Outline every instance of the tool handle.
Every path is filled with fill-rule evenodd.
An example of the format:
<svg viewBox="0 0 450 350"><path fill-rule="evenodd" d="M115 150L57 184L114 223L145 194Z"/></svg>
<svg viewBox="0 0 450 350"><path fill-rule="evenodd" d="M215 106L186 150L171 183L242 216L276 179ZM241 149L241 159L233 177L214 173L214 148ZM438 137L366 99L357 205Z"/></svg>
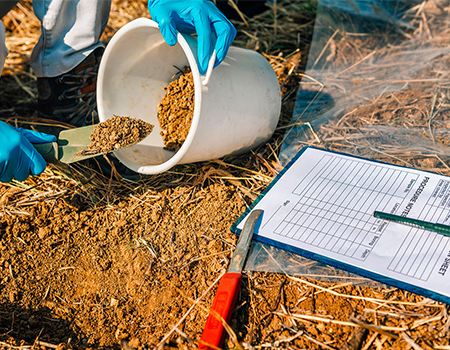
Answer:
<svg viewBox="0 0 450 350"><path fill-rule="evenodd" d="M49 143L45 143L33 144L34 148L40 153L46 162L51 163L55 163L59 160L58 147L58 143L56 142L47 142Z"/></svg>
<svg viewBox="0 0 450 350"><path fill-rule="evenodd" d="M226 273L222 278L220 282L214 299L211 310L214 310L224 319L226 323L229 323L237 299L241 284L242 278L242 274L238 273ZM198 348L201 349L215 349L206 344L221 348L226 334L226 331L221 322L210 312L207 319Z"/></svg>

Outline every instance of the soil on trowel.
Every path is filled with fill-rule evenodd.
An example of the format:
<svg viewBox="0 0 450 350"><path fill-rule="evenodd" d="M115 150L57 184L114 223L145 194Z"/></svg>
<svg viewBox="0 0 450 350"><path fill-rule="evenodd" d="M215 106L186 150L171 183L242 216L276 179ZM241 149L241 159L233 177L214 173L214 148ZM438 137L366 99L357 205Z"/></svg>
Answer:
<svg viewBox="0 0 450 350"><path fill-rule="evenodd" d="M193 116L194 108L194 85L192 73L189 67L185 66L182 73L179 78L173 81L165 88L166 92L161 102L158 106L158 118L160 125L163 130L161 134L166 149L176 152L180 149L186 138L189 132Z"/></svg>
<svg viewBox="0 0 450 350"><path fill-rule="evenodd" d="M99 123L94 127L93 132L90 137L91 143L88 150L80 152L80 154L105 153L124 147L129 146L141 141L151 133L154 127L155 126L140 119L123 116L115 116L103 122Z"/></svg>

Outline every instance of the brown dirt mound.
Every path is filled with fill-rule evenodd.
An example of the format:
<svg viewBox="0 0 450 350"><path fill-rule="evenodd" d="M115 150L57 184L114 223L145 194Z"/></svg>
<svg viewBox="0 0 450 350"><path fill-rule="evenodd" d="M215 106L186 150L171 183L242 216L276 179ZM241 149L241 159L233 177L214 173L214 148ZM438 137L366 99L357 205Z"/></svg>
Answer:
<svg viewBox="0 0 450 350"><path fill-rule="evenodd" d="M212 185L196 193L186 193L189 187L146 192L130 202L127 198L108 209L101 207L85 208L72 205L77 201L62 198L39 203L30 208L29 215L3 216L0 222L0 276L2 296L0 296L0 342L12 336L33 344L40 329L44 329L38 340L50 343L66 343L71 338L71 346L81 348L92 346L112 348L123 340L139 339L141 344L154 345L166 334L191 305L191 300L198 298L217 277L217 271L221 271L230 257L235 238L227 229L246 207L232 186ZM207 312L199 308L191 314L182 328L186 332L200 334ZM15 197L13 193L7 193L2 199L9 201ZM235 203L232 207L224 204L229 201ZM173 217L183 218L174 222Z"/></svg>

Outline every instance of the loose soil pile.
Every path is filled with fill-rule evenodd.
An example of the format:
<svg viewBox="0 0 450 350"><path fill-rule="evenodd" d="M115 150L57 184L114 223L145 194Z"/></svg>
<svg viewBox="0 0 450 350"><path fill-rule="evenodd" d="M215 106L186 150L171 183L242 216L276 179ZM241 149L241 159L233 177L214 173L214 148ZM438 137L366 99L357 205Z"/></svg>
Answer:
<svg viewBox="0 0 450 350"><path fill-rule="evenodd" d="M115 116L94 126L93 131L90 137L91 143L87 152L92 153L105 153L140 142L152 132L154 126L140 119L123 116ZM81 154L85 154L84 150Z"/></svg>
<svg viewBox="0 0 450 350"><path fill-rule="evenodd" d="M194 101L195 93L193 77L189 67L184 67L183 71L179 77L173 81L165 88L166 92L160 104L158 104L158 118L160 125L163 130L161 134L166 149L176 152L180 149L186 138L189 132L192 121L194 110Z"/></svg>
<svg viewBox="0 0 450 350"><path fill-rule="evenodd" d="M49 165L43 174L26 181L0 185L0 347L7 349L150 349L160 344L167 348L194 349L198 343L214 294L216 281L226 270L237 239L228 229L279 172L278 151L289 128L297 89L306 61L298 58L307 56L315 13L314 2L284 0L267 12L243 22L235 22L239 30L234 45L251 48L264 53L276 71L284 94L280 125L271 141L244 155L208 162L182 165L138 182L116 181L80 164L66 165ZM447 349L450 342L448 306L399 289L384 287L372 288L352 284L352 280L326 282L272 273L246 272L231 324L238 341L226 343L231 348L334 349ZM316 131L324 147L356 153L371 148L381 151L376 158L450 174L447 160L430 153L397 152L394 156L359 131L364 126L391 121L400 126L408 126L412 118L415 126L427 126L430 119L448 121L448 85L432 86L436 80L415 78L415 93L409 95L398 93L378 96L365 102L357 112L350 111ZM8 46L10 53L0 84L0 119L28 127L49 122L36 119L36 86L28 62L31 51L38 38L38 22L32 14L31 1L24 1L13 11L8 26ZM449 29L435 28L439 12L447 22L449 7L437 8L432 1L427 1L413 12L423 31L406 34L439 38L447 45ZM127 21L147 15L146 0L124 1L115 0L106 34L110 36ZM334 47L340 59L358 61L369 45L358 36L343 36ZM450 67L447 63L429 69L435 74L448 74Z"/></svg>
<svg viewBox="0 0 450 350"><path fill-rule="evenodd" d="M0 225L1 236L0 243L0 277L3 297L0 302L0 340L7 341L11 335L32 344L43 328L38 340L51 343L67 343L69 337L74 347L113 347L126 340L132 343L155 345L171 328L192 304L217 277L217 272L225 268L236 239L227 228L246 207L233 187L221 185L210 185L194 194L185 185L175 189L146 191L141 194L134 192L135 200L124 199L107 208L102 205L89 208L73 205L86 202L72 191L72 199L59 198L28 206L27 215L3 216ZM181 329L189 333L200 333L207 312L200 307L190 315ZM2 191L2 203L7 203L17 198L13 191ZM233 202L232 208L224 203Z"/></svg>

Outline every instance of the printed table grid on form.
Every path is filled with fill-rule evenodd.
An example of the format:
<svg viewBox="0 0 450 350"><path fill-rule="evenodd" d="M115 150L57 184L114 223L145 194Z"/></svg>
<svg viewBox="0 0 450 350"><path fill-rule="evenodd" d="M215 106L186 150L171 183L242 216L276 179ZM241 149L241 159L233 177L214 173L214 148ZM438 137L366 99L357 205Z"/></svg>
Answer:
<svg viewBox="0 0 450 350"><path fill-rule="evenodd" d="M389 265L388 269L402 274L422 280L427 280L438 262L439 257L449 245L449 238L437 233L431 231L415 228L410 228L398 251ZM424 221L442 223L448 225L450 220L450 182L445 180L440 180L436 187L427 201L418 218Z"/></svg>
<svg viewBox="0 0 450 350"><path fill-rule="evenodd" d="M401 169L393 169L382 165L366 163L357 159L342 158L325 155L303 180L298 184L293 193L300 197L294 208L290 210L275 230L275 234L356 259L365 260L369 255L378 240L383 233L387 223L373 217L373 211L378 210L391 212L392 208L399 206L409 193L412 185L418 178L418 174Z"/></svg>

